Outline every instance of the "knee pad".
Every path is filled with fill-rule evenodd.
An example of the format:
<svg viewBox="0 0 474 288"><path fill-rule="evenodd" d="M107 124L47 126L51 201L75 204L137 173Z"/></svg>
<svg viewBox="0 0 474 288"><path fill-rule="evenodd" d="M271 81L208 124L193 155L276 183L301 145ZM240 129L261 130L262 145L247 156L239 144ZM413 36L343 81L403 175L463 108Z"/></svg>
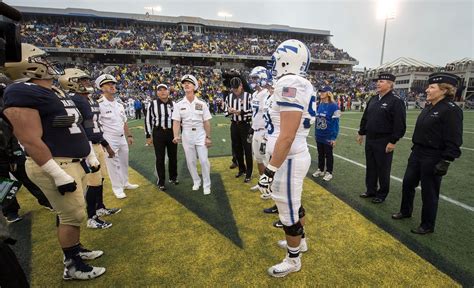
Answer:
<svg viewBox="0 0 474 288"><path fill-rule="evenodd" d="M283 228L284 230L286 235L293 236L298 236L303 235L304 231L303 226L302 226L300 221L299 221L293 225L289 226L284 225Z"/></svg>
<svg viewBox="0 0 474 288"><path fill-rule="evenodd" d="M298 213L299 217L299 219L303 218L305 215L305 210L303 206L300 206Z"/></svg>

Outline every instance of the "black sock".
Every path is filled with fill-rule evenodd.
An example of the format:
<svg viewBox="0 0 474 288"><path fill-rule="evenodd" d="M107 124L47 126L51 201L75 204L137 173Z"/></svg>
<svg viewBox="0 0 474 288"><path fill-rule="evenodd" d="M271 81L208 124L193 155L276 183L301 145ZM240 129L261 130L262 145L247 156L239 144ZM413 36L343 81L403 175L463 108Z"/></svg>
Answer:
<svg viewBox="0 0 474 288"><path fill-rule="evenodd" d="M102 185L100 186L100 190L97 194L96 206L97 210L105 207L103 200L103 178L102 180Z"/></svg>
<svg viewBox="0 0 474 288"><path fill-rule="evenodd" d="M91 219L95 214L96 216L97 198L97 194L99 193L100 187L101 186L89 186L87 187L86 198L85 196L86 200L87 209L88 219Z"/></svg>
<svg viewBox="0 0 474 288"><path fill-rule="evenodd" d="M81 247L80 243L77 244L71 247L66 248L62 248L64 254L66 259L74 259L76 255L77 256L80 251Z"/></svg>
<svg viewBox="0 0 474 288"><path fill-rule="evenodd" d="M287 246L287 250L288 252L289 258L297 258L299 256L300 252L300 248L298 247L294 248L289 246Z"/></svg>

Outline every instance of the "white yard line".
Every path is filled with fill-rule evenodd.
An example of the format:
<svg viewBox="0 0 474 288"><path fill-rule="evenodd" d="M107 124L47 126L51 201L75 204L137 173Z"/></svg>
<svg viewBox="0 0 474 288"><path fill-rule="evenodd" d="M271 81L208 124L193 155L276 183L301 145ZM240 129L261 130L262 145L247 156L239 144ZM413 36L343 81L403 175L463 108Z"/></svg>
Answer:
<svg viewBox="0 0 474 288"><path fill-rule="evenodd" d="M474 212L474 207L472 207L468 205L441 194L440 193L440 198L455 205L463 208L469 211ZM333 155L336 157L346 161L360 167L365 169L367 167L363 164L350 159L334 153ZM398 182L402 183L404 181L400 178L392 175L390 175L391 179L393 179ZM316 149L317 147L313 145L309 144L308 145L308 146ZM421 187L417 187L418 190Z"/></svg>

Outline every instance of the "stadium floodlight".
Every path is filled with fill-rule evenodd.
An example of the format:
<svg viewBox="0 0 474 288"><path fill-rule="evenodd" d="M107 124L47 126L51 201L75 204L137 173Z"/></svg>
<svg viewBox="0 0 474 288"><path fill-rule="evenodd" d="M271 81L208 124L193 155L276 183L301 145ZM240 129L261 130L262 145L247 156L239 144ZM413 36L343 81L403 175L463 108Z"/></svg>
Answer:
<svg viewBox="0 0 474 288"><path fill-rule="evenodd" d="M226 22L227 17L231 18L233 15L229 13L221 11L216 14L220 17L224 17L224 18Z"/></svg>
<svg viewBox="0 0 474 288"><path fill-rule="evenodd" d="M387 21L395 19L395 17L396 5L395 0L380 0L378 1L377 14L377 18L380 19L384 19L384 29L382 47L380 63L381 66L383 63L385 44L387 25Z"/></svg>
<svg viewBox="0 0 474 288"><path fill-rule="evenodd" d="M162 7L160 6L145 6L144 9L149 10L151 10L152 14L153 15L154 15L154 11L160 12L162 11Z"/></svg>

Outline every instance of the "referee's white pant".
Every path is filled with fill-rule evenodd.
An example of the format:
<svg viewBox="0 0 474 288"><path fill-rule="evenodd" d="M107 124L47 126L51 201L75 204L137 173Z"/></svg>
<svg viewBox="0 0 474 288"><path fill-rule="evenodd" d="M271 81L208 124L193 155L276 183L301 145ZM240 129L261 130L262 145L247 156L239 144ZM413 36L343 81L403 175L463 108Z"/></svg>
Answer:
<svg viewBox="0 0 474 288"><path fill-rule="evenodd" d="M210 163L208 159L208 149L205 145L205 140L206 134L204 128L200 127L201 128L183 128L182 135L182 143L184 150L188 169L191 176L193 180L193 185L201 185L201 179L199 176L197 169L197 158L199 158L201 166L201 172L203 180L203 189L210 189L211 185L210 176Z"/></svg>
<svg viewBox="0 0 474 288"><path fill-rule="evenodd" d="M280 220L285 226L291 226L295 224L299 221L299 209L301 206L301 199L303 188L303 182L310 167L311 163L311 156L308 150L295 155L288 156L274 176L274 180L271 187L272 191L272 197L277 206Z"/></svg>
<svg viewBox="0 0 474 288"><path fill-rule="evenodd" d="M122 136L116 135L104 134L103 135L105 140L107 141L115 153L115 157L112 158L106 157L106 163L108 172L112 185L112 189L114 193L117 197L121 196L124 192L124 188L128 183L129 151L127 140L123 134Z"/></svg>

